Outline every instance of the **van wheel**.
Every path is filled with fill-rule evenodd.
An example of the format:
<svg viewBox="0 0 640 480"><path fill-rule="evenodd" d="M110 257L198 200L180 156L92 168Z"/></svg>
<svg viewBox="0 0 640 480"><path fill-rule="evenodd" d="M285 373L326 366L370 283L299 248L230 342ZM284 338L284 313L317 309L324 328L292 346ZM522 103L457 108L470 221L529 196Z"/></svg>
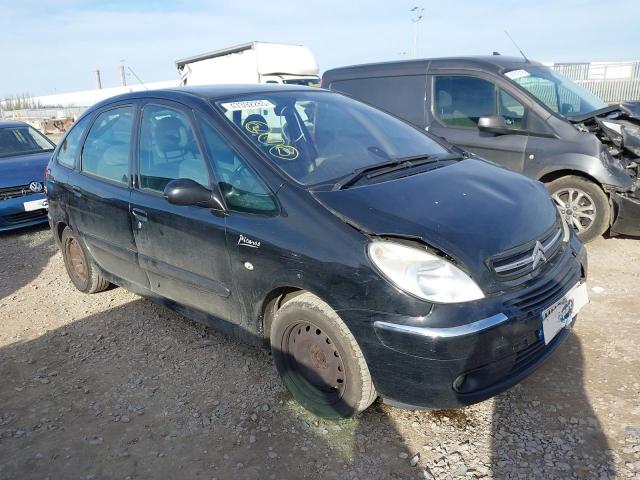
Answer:
<svg viewBox="0 0 640 480"><path fill-rule="evenodd" d="M101 274L98 267L93 260L80 241L69 227L65 227L61 237L62 253L67 272L72 282L79 291L86 293L96 293L104 290L108 288L110 284Z"/></svg>
<svg viewBox="0 0 640 480"><path fill-rule="evenodd" d="M328 418L347 418L364 411L377 397L365 359L354 337L339 316L324 302L310 293L302 293L284 304L276 313L272 325L270 338L272 351L276 367L285 385L297 401L308 410L318 416Z"/></svg>
<svg viewBox="0 0 640 480"><path fill-rule="evenodd" d="M587 243L602 235L608 229L611 215L608 199L605 193L597 184L578 176L565 176L546 184L547 188L551 195L563 219L575 229L577 235L583 243Z"/></svg>

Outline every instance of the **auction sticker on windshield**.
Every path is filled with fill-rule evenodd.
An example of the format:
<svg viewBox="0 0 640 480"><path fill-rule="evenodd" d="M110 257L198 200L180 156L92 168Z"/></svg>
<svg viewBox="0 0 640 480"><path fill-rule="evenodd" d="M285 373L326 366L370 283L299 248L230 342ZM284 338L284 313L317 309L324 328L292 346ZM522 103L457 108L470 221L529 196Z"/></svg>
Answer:
<svg viewBox="0 0 640 480"><path fill-rule="evenodd" d="M268 100L264 99L262 100L256 100L240 101L223 103L219 104L228 111L235 111L251 109L258 109L263 108L267 109L276 107Z"/></svg>
<svg viewBox="0 0 640 480"><path fill-rule="evenodd" d="M560 299L551 306L542 312L543 333L545 344L548 344L557 334L563 328L569 327L581 308L589 302L586 284L584 281L575 286Z"/></svg>

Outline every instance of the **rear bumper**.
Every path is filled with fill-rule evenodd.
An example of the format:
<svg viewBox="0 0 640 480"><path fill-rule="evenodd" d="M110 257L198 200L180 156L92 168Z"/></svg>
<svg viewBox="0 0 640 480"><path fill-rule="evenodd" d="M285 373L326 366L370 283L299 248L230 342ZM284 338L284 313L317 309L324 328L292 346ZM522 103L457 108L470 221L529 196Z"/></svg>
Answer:
<svg viewBox="0 0 640 480"><path fill-rule="evenodd" d="M635 194L612 192L611 197L614 204L615 210L617 212L616 217L611 227L612 234L618 234L634 236L640 236L640 192L636 191Z"/></svg>
<svg viewBox="0 0 640 480"><path fill-rule="evenodd" d="M33 201L46 199L45 194L34 194L0 201L0 232L9 231L44 223L48 222L47 209L42 209L31 211L25 211L24 203Z"/></svg>
<svg viewBox="0 0 640 480"><path fill-rule="evenodd" d="M582 247L578 252L568 248L562 261L522 290L477 303L450 305L436 305L428 315L422 318L412 318L377 312L353 310L338 312L353 331L364 353L377 390L386 403L413 408L456 408L483 401L511 387L532 373L562 344L569 334L569 329L562 329L548 345L543 342L541 312L560 298L577 283L585 279L587 267L586 253ZM522 298L535 299L523 303ZM446 327L447 318L452 326Z"/></svg>

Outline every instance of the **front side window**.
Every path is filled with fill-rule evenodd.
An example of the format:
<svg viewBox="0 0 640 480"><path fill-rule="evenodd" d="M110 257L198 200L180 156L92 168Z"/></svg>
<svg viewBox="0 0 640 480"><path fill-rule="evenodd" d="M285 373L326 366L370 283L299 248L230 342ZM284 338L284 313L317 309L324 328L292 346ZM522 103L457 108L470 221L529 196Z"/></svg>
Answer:
<svg viewBox="0 0 640 480"><path fill-rule="evenodd" d="M445 148L415 128L381 111L344 96L328 92L293 91L256 94L222 100L217 103L229 122L233 123L243 135L261 150L269 160L288 175L304 185L334 184L356 170L377 164L414 156L447 155Z"/></svg>
<svg viewBox="0 0 640 480"><path fill-rule="evenodd" d="M32 127L26 125L24 126L17 126L0 128L0 158L4 157L26 155L51 151L56 147L53 143Z"/></svg>
<svg viewBox="0 0 640 480"><path fill-rule="evenodd" d="M533 66L510 71L504 74L508 79L535 97L552 111L568 117L575 115L582 115L605 107L608 105L595 95L557 72L547 67L539 66Z"/></svg>
<svg viewBox="0 0 640 480"><path fill-rule="evenodd" d="M526 111L524 105L511 95L497 87L491 82L479 78L468 76L436 76L435 81L435 93L434 108L436 116L445 124L452 127L466 127L473 128L477 126L480 117L499 115L503 117L507 128L522 129Z"/></svg>
<svg viewBox="0 0 640 480"><path fill-rule="evenodd" d="M80 142L89 121L89 116L85 116L73 125L71 129L61 145L57 155L57 162L62 165L71 168L75 166L76 157L80 146Z"/></svg>
<svg viewBox="0 0 640 480"><path fill-rule="evenodd" d="M203 139L211 159L215 174L221 192L229 209L249 213L256 213L265 214L274 213L277 209L276 203L269 190L253 170L226 142L208 122L202 122Z"/></svg>
<svg viewBox="0 0 640 480"><path fill-rule="evenodd" d="M123 184L128 186L129 158L134 109L131 105L108 110L98 115L87 135L83 148L81 158L82 171L108 180Z"/></svg>
<svg viewBox="0 0 640 480"><path fill-rule="evenodd" d="M149 105L143 109L140 137L139 160L140 188L162 193L169 182L176 179L191 179L209 189L209 174L204 160L199 148L193 128L186 114L180 111L165 106Z"/></svg>

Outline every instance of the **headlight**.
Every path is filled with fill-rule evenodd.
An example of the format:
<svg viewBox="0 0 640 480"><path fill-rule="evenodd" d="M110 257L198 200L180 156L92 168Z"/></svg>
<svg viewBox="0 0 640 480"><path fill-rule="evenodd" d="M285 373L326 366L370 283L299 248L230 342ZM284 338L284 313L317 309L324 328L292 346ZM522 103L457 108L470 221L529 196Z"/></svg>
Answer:
<svg viewBox="0 0 640 480"><path fill-rule="evenodd" d="M399 289L423 299L434 302L445 303L465 302L484 298L484 294L475 282L467 275L449 261L420 249L407 246L390 241L374 241L369 244L369 256L384 276Z"/></svg>

